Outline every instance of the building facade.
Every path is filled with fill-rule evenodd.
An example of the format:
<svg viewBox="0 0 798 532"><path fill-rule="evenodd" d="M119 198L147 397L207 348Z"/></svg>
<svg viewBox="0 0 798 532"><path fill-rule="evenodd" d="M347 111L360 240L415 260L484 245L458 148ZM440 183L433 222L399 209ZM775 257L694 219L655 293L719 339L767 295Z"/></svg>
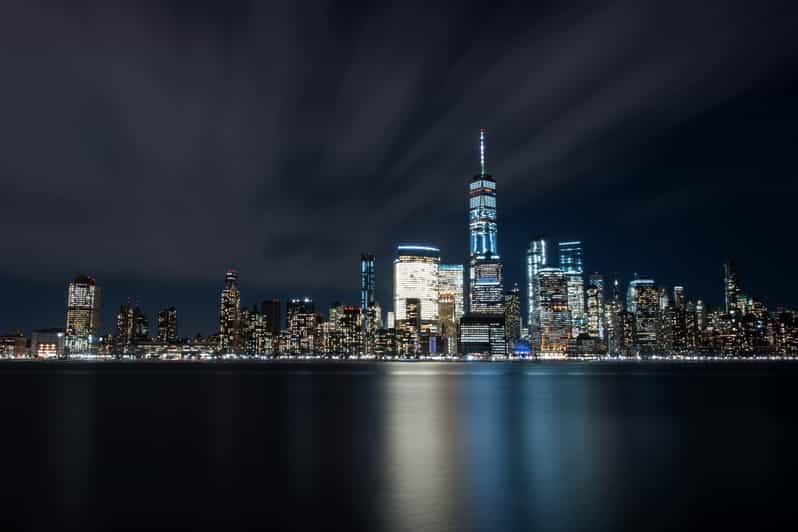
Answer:
<svg viewBox="0 0 798 532"><path fill-rule="evenodd" d="M81 354L87 354L94 351L99 334L100 320L100 289L97 285L95 279L86 275L76 277L68 288L66 322L65 333L65 350L68 355Z"/></svg>
<svg viewBox="0 0 798 532"><path fill-rule="evenodd" d="M408 309L408 300L415 300L419 329L437 330L439 322L439 276L440 254L439 249L431 246L413 245L400 245L397 249L397 257L394 261L394 304L395 320L401 323L417 316L410 316Z"/></svg>

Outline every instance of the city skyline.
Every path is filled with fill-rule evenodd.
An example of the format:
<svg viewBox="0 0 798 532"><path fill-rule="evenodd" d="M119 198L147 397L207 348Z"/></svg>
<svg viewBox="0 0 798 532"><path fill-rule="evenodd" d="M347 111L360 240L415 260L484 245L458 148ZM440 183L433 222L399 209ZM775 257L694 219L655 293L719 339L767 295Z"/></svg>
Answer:
<svg viewBox="0 0 798 532"><path fill-rule="evenodd" d="M31 351L21 331L1 336L3 356L88 356L145 358L315 356L354 358L426 357L430 356L492 358L520 357L549 358L609 356L613 357L765 355L798 355L798 313L792 307L771 307L744 289L733 261L725 261L722 268L723 306L711 308L702 295L687 292L683 284L668 286L636 273L627 285L624 299L617 271L612 274L612 295L607 295L605 275L597 271L587 274L582 240L552 242L540 235L530 240L526 253L524 295L517 281L505 279L498 244L498 182L486 169L486 129L479 129L479 172L468 180L466 189L469 239L467 264L441 264L441 248L427 243L397 244L393 261L392 300L384 323L381 303L376 299L376 255L366 252L360 254L357 304L332 302L326 315L312 297L286 299L284 323L280 299L262 299L250 308L242 305L238 269L228 268L219 299L218 328L209 335L198 334L193 338L178 335L178 311L174 305L159 310L155 324L150 322L139 301L123 303L115 316L113 335L100 333L101 287L91 275L78 275L68 286L65 329L37 327L32 333Z"/></svg>

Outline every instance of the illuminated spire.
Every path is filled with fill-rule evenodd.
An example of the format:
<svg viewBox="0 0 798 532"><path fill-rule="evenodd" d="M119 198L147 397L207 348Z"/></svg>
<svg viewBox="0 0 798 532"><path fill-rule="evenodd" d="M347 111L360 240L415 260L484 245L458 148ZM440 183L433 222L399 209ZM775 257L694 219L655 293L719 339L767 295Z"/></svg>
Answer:
<svg viewBox="0 0 798 532"><path fill-rule="evenodd" d="M483 127L480 131L480 158L481 172L481 176L485 176L486 172L486 165L485 146L484 142L485 138L485 130Z"/></svg>

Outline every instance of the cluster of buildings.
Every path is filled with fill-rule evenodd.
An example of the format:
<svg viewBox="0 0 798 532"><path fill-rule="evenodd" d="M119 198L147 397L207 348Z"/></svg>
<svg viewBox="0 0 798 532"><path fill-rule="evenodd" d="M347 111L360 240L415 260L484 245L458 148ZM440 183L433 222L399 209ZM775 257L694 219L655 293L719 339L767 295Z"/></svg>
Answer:
<svg viewBox="0 0 798 532"><path fill-rule="evenodd" d="M525 312L522 316L522 293L517 283L507 290L498 245L496 181L486 170L485 131L480 131L480 172L468 181L469 258L466 264L443 262L438 246L417 243L398 245L393 262L393 308L384 313L375 295L375 255L364 252L360 258L360 304L330 303L325 316L310 298L268 299L250 308L242 308L237 270L227 270L219 299L219 331L209 336L179 337L176 307L160 309L153 327L139 304L129 301L118 308L113 334L100 336L100 289L93 278L79 275L68 287L65 329L37 329L28 340L21 332L0 336L0 358L110 357L115 358L299 357L366 358L414 358L437 357L479 359L511 358L624 357L764 356L798 357L798 311L780 308L769 311L762 302L743 293L733 262L723 265L724 307L711 309L700 299L689 299L683 286L659 286L654 279L635 275L623 291L616 274L609 283L601 273L585 274L582 242L573 241L552 242L543 237L533 238L526 253Z"/></svg>

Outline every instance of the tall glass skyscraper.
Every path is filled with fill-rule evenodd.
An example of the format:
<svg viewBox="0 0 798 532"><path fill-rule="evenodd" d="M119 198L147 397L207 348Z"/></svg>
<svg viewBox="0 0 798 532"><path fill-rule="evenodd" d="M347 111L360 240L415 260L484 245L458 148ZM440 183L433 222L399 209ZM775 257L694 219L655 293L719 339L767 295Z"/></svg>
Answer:
<svg viewBox="0 0 798 532"><path fill-rule="evenodd" d="M530 337L534 338L539 329L539 307L540 303L538 274L540 270L547 265L547 242L541 237L531 241L527 253L526 267L527 287L527 319L528 333Z"/></svg>
<svg viewBox="0 0 798 532"><path fill-rule="evenodd" d="M568 342L571 337L571 321L568 304L568 286L566 276L560 268L553 268L547 267L540 270L538 274L540 294L540 344L538 352L538 356L545 358L556 358L565 356Z"/></svg>
<svg viewBox="0 0 798 532"><path fill-rule="evenodd" d="M230 269L226 272L225 279L225 285L220 297L220 314L219 345L221 352L230 352L237 353L240 349L240 292L237 285L238 272L234 269Z"/></svg>
<svg viewBox="0 0 798 532"><path fill-rule="evenodd" d="M367 338L369 330L371 329L369 316L371 310L375 303L375 293L374 289L375 283L375 256L370 253L362 253L360 263L360 274L361 310L362 316L361 321L364 338Z"/></svg>
<svg viewBox="0 0 798 532"><path fill-rule="evenodd" d="M497 236L496 181L486 171L485 132L483 128L480 132L480 173L472 178L469 183L469 222L470 244L469 293L469 312L481 314L502 314L504 309L503 270L498 253Z"/></svg>
<svg viewBox="0 0 798 532"><path fill-rule="evenodd" d="M574 337L586 331L585 302L583 271L582 245L580 241L559 242L560 268L566 277L568 297L568 304L572 321L572 333Z"/></svg>
<svg viewBox="0 0 798 532"><path fill-rule="evenodd" d="M87 353L95 346L99 329L100 289L92 277L83 275L76 278L68 287L66 322L65 334L66 340L66 353L71 354Z"/></svg>
<svg viewBox="0 0 798 532"><path fill-rule="evenodd" d="M440 264L439 269L439 293L443 296L445 295L454 302L454 316L457 321L464 315L464 268L462 264Z"/></svg>

